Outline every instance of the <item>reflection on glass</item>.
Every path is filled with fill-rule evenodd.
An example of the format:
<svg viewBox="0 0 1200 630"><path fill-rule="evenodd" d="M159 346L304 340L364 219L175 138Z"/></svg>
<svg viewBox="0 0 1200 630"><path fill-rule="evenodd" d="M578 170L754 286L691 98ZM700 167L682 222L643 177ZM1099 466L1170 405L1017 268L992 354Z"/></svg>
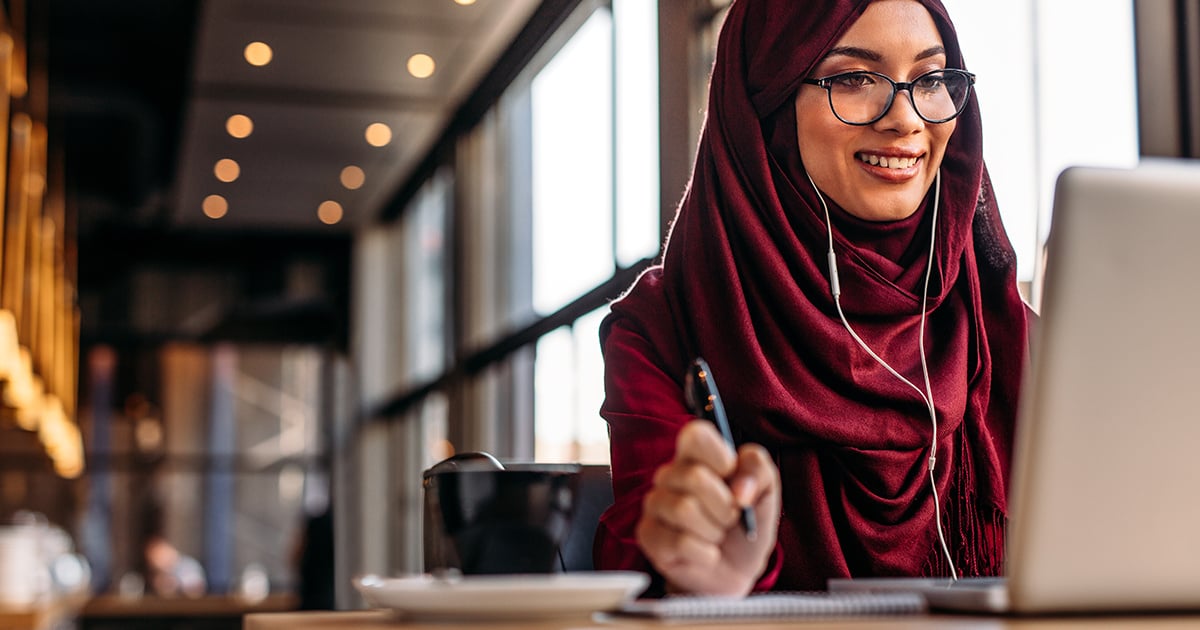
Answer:
<svg viewBox="0 0 1200 630"><path fill-rule="evenodd" d="M116 402L115 419L105 425L104 452L93 455L109 463L107 474L93 477L93 492L104 500L105 510L88 511L83 547L95 572L92 579L98 590L134 596L144 594L188 595L238 593L254 599L295 589L300 551L311 543L308 523L330 504L322 463L322 396L331 389L322 383L333 371L321 350L301 347L170 344L155 353L160 385L155 391L133 394ZM318 567L323 575L331 575L332 567ZM145 457L152 445L154 458Z"/></svg>

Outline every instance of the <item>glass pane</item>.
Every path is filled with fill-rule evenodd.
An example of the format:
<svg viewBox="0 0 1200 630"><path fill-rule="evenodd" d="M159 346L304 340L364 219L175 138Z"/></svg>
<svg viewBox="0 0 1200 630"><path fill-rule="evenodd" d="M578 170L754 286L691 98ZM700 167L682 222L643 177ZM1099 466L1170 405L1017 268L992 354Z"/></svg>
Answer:
<svg viewBox="0 0 1200 630"><path fill-rule="evenodd" d="M535 378L535 460L545 462L574 462L572 418L575 406L574 402L573 379L571 373L573 341L570 329L563 327L545 335L539 340L536 347Z"/></svg>
<svg viewBox="0 0 1200 630"><path fill-rule="evenodd" d="M613 269L613 161L611 17L607 11L598 9L532 82L533 168L534 308L540 313L551 313L611 276Z"/></svg>
<svg viewBox="0 0 1200 630"><path fill-rule="evenodd" d="M721 29L732 0L710 0L711 18L707 23L698 24L697 38L699 43L695 48L696 59L692 63L689 69L691 77L689 98L692 105L689 111L689 121L692 132L690 137L698 139L708 104L708 93L709 75L715 61L715 51Z"/></svg>
<svg viewBox="0 0 1200 630"><path fill-rule="evenodd" d="M1059 170L1069 164L1118 165L1133 163L1138 153L1132 17L1132 4L1127 0L1057 0L1053 3L1018 0L1000 7L966 0L944 0L954 22L969 69L979 75L976 86L985 132L985 156L1007 232L1018 255L1018 279L1031 282L1038 272L1041 246L1048 227L1053 186ZM1105 90L1082 107L1079 98L1081 86L1124 86L1128 89ZM1078 15L1089 15L1089 28L1079 28Z"/></svg>
<svg viewBox="0 0 1200 630"><path fill-rule="evenodd" d="M1038 85L1040 190L1037 240L1039 249L1048 235L1054 185L1059 173L1069 165L1130 167L1135 164L1139 155L1133 10L1130 0L1060 0L1036 3ZM1112 86L1116 89L1102 89L1087 98L1081 95L1090 92L1086 86ZM1088 14L1088 28L1079 28L1079 17ZM1081 98L1086 98L1087 106L1081 105Z"/></svg>
<svg viewBox="0 0 1200 630"><path fill-rule="evenodd" d="M607 425L599 414L604 395L603 359L599 342L599 325L610 309L603 307L577 320L573 327L573 338L575 353L575 387L576 391L575 428L575 438L579 453L578 460L585 463L609 463L609 445Z"/></svg>
<svg viewBox="0 0 1200 630"><path fill-rule="evenodd" d="M617 261L620 266L628 266L643 258L654 256L660 244L658 95L657 4L643 0L613 0L616 48L617 162Z"/></svg>
<svg viewBox="0 0 1200 630"><path fill-rule="evenodd" d="M443 392L435 392L425 398L420 405L420 421L423 427L422 431L424 446L423 453L422 468L427 469L444 459L454 454L455 449L449 440L448 429L448 400Z"/></svg>
<svg viewBox="0 0 1200 630"><path fill-rule="evenodd" d="M547 462L609 463L607 426L599 415L599 409L604 397L603 364L598 341L598 327L609 308L604 307L580 318L572 328L563 327L542 337L537 346L535 369L535 460Z"/></svg>
<svg viewBox="0 0 1200 630"><path fill-rule="evenodd" d="M403 345L405 349L407 382L412 383L436 376L443 368L446 318L444 297L447 239L445 235L446 210L451 192L451 179L443 173L429 181L423 188L409 212L403 217L403 283L404 299L402 303L405 323Z"/></svg>
<svg viewBox="0 0 1200 630"><path fill-rule="evenodd" d="M95 583L99 589L164 595L226 593L245 587L244 595L256 597L296 587L297 552L318 542L304 532L328 507L327 479L319 461L324 449L321 439L322 396L331 389L323 384L325 352L311 347L221 344L214 346L177 343L164 346L149 365L156 369L161 386L156 392L134 393L114 405L113 417L93 432L92 505L81 538L81 549L94 561ZM103 398L109 394L94 389L89 393ZM320 568L328 576L331 566Z"/></svg>

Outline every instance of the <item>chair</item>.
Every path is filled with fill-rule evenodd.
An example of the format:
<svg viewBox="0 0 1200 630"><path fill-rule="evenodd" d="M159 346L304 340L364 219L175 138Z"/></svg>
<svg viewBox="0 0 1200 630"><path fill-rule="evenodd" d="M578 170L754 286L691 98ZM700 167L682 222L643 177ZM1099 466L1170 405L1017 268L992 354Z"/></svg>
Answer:
<svg viewBox="0 0 1200 630"><path fill-rule="evenodd" d="M593 540L600 516L614 501L611 480L611 471L609 465L582 465L576 495L576 507L567 536L560 549L560 559L563 571L568 572L594 570L593 557Z"/></svg>

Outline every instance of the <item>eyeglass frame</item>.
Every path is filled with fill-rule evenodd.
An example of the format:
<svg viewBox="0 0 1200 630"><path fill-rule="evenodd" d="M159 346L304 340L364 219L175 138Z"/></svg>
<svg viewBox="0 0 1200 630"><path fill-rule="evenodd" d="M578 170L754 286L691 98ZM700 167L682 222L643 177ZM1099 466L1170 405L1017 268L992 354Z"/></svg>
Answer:
<svg viewBox="0 0 1200 630"><path fill-rule="evenodd" d="M945 68L928 71L907 82L898 82L884 74L872 71L860 70L844 72L816 79L806 78L802 80L803 84L814 85L825 89L830 110L842 123L853 126L865 126L873 124L885 117L894 105L896 94L902 90L906 92L914 112L924 121L931 124L939 124L951 121L961 115L970 99L976 79L976 74L961 69L953 68ZM872 75L886 80L893 88L887 103L876 117L865 122L851 122L844 119L835 109L832 100L831 82L835 79L849 75L858 75L861 74ZM968 79L966 98L951 117L937 120L927 118L916 105L912 91L913 85L923 78L932 74L948 72L964 76Z"/></svg>

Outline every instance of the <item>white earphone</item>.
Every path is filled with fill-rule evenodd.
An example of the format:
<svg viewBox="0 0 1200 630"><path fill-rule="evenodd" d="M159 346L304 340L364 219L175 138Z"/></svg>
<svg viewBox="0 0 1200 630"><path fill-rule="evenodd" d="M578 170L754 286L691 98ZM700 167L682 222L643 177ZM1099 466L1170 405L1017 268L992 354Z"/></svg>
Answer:
<svg viewBox="0 0 1200 630"><path fill-rule="evenodd" d="M929 282L933 265L938 213L940 202L940 168L935 175L933 212L929 256L922 294L919 330L919 352L925 389L921 389L898 372L868 346L853 329L844 314L840 301L841 292L833 243L832 225L828 206L822 194L806 171L807 176L823 207L828 234L828 262L831 293L840 318L845 328L860 347L891 374L914 390L925 404L930 416L932 427L932 435L927 468L935 506L935 517L938 539L949 565L952 579L957 579L958 572L944 536L941 520L940 502L934 475L936 465L937 437L938 422L924 346L924 333Z"/></svg>

